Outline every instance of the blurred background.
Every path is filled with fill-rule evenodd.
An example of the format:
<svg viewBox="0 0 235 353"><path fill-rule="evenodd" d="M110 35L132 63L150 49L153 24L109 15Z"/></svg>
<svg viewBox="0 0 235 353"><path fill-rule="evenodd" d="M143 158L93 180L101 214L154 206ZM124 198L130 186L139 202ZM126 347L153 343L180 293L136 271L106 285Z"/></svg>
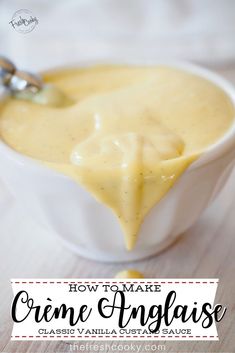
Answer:
<svg viewBox="0 0 235 353"><path fill-rule="evenodd" d="M0 52L12 59L23 68L39 70L54 66L77 63L78 61L110 59L132 59L149 61L175 58L191 60L201 64L218 67L223 66L235 66L235 0L49 0L0 0ZM29 9L40 22L32 32L23 34L16 31L9 23L14 13L21 9Z"/></svg>

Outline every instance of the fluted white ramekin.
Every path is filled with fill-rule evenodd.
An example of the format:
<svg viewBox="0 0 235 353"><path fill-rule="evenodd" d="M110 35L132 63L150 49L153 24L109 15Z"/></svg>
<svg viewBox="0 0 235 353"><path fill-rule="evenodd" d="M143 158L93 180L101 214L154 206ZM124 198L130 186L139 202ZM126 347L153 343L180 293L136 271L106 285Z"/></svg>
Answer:
<svg viewBox="0 0 235 353"><path fill-rule="evenodd" d="M235 122L230 130L218 141L204 152L201 157L189 167L165 196L150 212L146 217L141 228L136 246L132 251L126 251L123 235L116 217L109 208L99 202L88 192L84 188L68 177L44 166L35 160L18 153L2 142L0 142L0 154L1 176L15 196L28 211L28 214L60 235L69 248L81 255L95 260L120 262L138 260L157 253L165 248L175 240L177 236L188 229L198 218L202 212L216 196L226 181L233 168L235 157ZM210 80L225 91L235 106L235 90L232 85L219 76L207 70L188 63L168 63L168 66L180 68Z"/></svg>

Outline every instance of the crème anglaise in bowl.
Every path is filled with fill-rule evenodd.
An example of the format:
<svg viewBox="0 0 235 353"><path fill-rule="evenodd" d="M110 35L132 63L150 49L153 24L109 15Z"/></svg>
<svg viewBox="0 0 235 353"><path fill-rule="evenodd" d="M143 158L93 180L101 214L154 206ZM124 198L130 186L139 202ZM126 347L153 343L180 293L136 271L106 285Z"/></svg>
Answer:
<svg viewBox="0 0 235 353"><path fill-rule="evenodd" d="M125 261L142 258L163 249L192 224L215 195L232 168L234 157L234 113L233 88L221 78L207 71L191 65L124 66L108 65L52 71L44 75L44 81L58 87L73 103L62 107L14 98L3 101L0 116L0 130L2 142L0 148L0 160L3 167L3 176L14 193L38 220L50 227L63 237L69 246L82 255L101 260Z"/></svg>

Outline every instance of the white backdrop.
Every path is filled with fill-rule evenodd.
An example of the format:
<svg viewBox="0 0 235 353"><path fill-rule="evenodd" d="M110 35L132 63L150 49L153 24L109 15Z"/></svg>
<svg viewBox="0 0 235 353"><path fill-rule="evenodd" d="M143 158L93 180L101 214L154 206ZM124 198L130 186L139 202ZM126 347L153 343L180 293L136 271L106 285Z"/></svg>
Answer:
<svg viewBox="0 0 235 353"><path fill-rule="evenodd" d="M80 60L103 58L125 58L136 57L142 59L156 59L169 58L188 59L207 64L226 64L235 61L235 0L49 0L0 0L0 52L10 57L23 67L37 70L67 63L74 63ZM39 25L31 32L27 34L20 34L13 29L9 23L14 12L22 8L29 9L39 20Z"/></svg>

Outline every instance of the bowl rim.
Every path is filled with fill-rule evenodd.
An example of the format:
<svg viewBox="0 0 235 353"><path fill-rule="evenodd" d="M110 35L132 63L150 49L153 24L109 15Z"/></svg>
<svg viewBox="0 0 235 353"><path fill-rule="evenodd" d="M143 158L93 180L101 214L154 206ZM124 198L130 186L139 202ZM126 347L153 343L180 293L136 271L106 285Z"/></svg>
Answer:
<svg viewBox="0 0 235 353"><path fill-rule="evenodd" d="M235 110L235 88L232 83L231 83L218 74L208 69L190 62L172 60L156 61L120 60L114 60L100 59L98 60L89 60L79 62L75 65L59 66L43 71L42 74L49 72L55 72L64 69L68 69L88 67L94 65L119 65L142 66L161 66L179 69L204 78L219 87L230 98ZM185 173L186 173L196 168L199 168L217 159L235 147L235 115L234 117L234 121L230 128L221 138L204 150L196 160L186 169ZM44 172L48 171L55 176L72 179L61 172L54 169L46 168L48 162L40 160L27 156L15 150L2 140L0 140L0 154L4 154L8 159L17 164L31 169L42 170L42 163L44 163ZM4 99L6 92L2 91L0 93L0 100ZM54 161L49 163L53 166Z"/></svg>

